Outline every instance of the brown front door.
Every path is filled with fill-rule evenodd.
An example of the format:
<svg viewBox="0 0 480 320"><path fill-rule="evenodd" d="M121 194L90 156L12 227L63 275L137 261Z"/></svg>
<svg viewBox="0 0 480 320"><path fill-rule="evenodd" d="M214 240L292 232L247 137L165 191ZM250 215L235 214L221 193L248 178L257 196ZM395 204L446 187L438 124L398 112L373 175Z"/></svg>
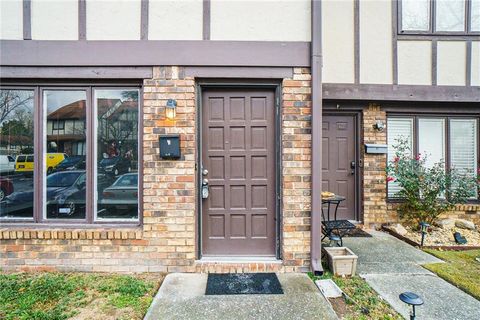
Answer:
<svg viewBox="0 0 480 320"><path fill-rule="evenodd" d="M201 178L208 179L209 198L202 199L202 250L204 255L225 255L275 256L275 123L274 92L262 89L208 89L202 92L202 165L208 172Z"/></svg>
<svg viewBox="0 0 480 320"><path fill-rule="evenodd" d="M322 170L322 191L329 191L347 198L341 203L338 209L337 219L357 220L356 209L356 169L357 165L356 160L356 135L355 116L351 115L323 115L322 135L323 139Z"/></svg>

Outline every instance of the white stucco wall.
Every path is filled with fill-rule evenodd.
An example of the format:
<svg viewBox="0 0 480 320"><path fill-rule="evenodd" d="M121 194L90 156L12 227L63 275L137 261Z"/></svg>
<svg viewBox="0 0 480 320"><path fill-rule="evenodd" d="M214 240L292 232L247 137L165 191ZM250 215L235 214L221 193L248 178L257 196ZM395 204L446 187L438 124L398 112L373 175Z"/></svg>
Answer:
<svg viewBox="0 0 480 320"><path fill-rule="evenodd" d="M87 40L140 40L140 35L141 5L141 0L87 0L86 7L86 18Z"/></svg>
<svg viewBox="0 0 480 320"><path fill-rule="evenodd" d="M37 40L74 40L78 39L78 0L32 0L31 5L31 25L32 39Z"/></svg>
<svg viewBox="0 0 480 320"><path fill-rule="evenodd" d="M466 43L463 41L439 41L437 44L437 85L465 85L466 81Z"/></svg>
<svg viewBox="0 0 480 320"><path fill-rule="evenodd" d="M203 29L203 4L202 0L149 0L149 24L148 28L150 40L201 40Z"/></svg>
<svg viewBox="0 0 480 320"><path fill-rule="evenodd" d="M360 83L373 84L391 84L393 79L392 40L392 22L391 7L392 3L389 1L360 1L359 10L359 20L360 26L359 30L360 42Z"/></svg>
<svg viewBox="0 0 480 320"><path fill-rule="evenodd" d="M331 1L322 1L322 44L323 58L322 81L326 83L354 83L354 4L353 0Z"/></svg>
<svg viewBox="0 0 480 320"><path fill-rule="evenodd" d="M431 56L432 52L431 47L431 41L398 41L398 84L415 85L431 85L431 69L432 61Z"/></svg>
<svg viewBox="0 0 480 320"><path fill-rule="evenodd" d="M23 39L23 0L0 0L0 39L11 40L19 40Z"/></svg>
<svg viewBox="0 0 480 320"><path fill-rule="evenodd" d="M311 13L310 8L311 4L311 0L211 0L211 40L247 40L270 41L310 41L310 33Z"/></svg>
<svg viewBox="0 0 480 320"><path fill-rule="evenodd" d="M480 86L480 41L476 41L472 42L472 53L471 58L472 56L471 62L472 60L471 71L471 85L474 86Z"/></svg>

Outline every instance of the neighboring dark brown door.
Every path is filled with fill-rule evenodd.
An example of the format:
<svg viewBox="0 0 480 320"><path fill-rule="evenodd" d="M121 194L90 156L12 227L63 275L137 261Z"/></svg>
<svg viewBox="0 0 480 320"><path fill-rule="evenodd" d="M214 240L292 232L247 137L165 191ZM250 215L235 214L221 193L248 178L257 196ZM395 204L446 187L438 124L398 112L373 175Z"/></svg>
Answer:
<svg viewBox="0 0 480 320"><path fill-rule="evenodd" d="M338 209L337 219L341 219L356 220L356 211L355 207L356 199L356 183L355 172L357 165L356 160L355 145L356 141L355 136L356 131L355 124L355 117L348 115L323 115L323 122L322 131L323 143L322 166L322 191L329 191L347 198L341 203Z"/></svg>
<svg viewBox="0 0 480 320"><path fill-rule="evenodd" d="M208 179L209 195L207 199L203 199L202 212L203 255L266 255L275 256L275 123L274 92L263 90L210 89L203 92L202 117L202 156L203 168L208 170L208 174L202 177Z"/></svg>

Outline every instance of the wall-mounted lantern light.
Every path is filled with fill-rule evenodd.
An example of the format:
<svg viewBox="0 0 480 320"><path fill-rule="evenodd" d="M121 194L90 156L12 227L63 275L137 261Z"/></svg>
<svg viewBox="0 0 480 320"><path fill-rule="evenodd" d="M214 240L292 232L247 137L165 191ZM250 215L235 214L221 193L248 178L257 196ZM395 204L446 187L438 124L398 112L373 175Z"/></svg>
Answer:
<svg viewBox="0 0 480 320"><path fill-rule="evenodd" d="M176 111L177 101L173 99L168 99L166 106L166 109L165 114L167 119L171 120L175 119L176 115Z"/></svg>
<svg viewBox="0 0 480 320"><path fill-rule="evenodd" d="M382 132L383 131L385 127L385 123L380 120L377 120L375 124L373 126L374 129L380 132Z"/></svg>

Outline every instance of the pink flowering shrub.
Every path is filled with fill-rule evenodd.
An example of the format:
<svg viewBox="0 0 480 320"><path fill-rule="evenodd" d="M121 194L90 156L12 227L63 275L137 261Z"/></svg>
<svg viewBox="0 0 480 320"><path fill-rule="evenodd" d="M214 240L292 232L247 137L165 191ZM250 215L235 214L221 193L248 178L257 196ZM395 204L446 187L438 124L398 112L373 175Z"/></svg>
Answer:
<svg viewBox="0 0 480 320"><path fill-rule="evenodd" d="M480 185L480 172L478 173L479 177L471 172L463 172L453 169L445 169L445 164L443 161L436 163L432 166L428 167L426 165L427 156L419 154L414 155L407 141L400 138L394 147L397 151L392 161L387 164L387 181L396 181L402 189L394 196L401 200L397 210L401 218L405 219L409 223L415 226L420 222L434 223L442 213L452 210L456 204L465 203L469 199L477 195Z"/></svg>

